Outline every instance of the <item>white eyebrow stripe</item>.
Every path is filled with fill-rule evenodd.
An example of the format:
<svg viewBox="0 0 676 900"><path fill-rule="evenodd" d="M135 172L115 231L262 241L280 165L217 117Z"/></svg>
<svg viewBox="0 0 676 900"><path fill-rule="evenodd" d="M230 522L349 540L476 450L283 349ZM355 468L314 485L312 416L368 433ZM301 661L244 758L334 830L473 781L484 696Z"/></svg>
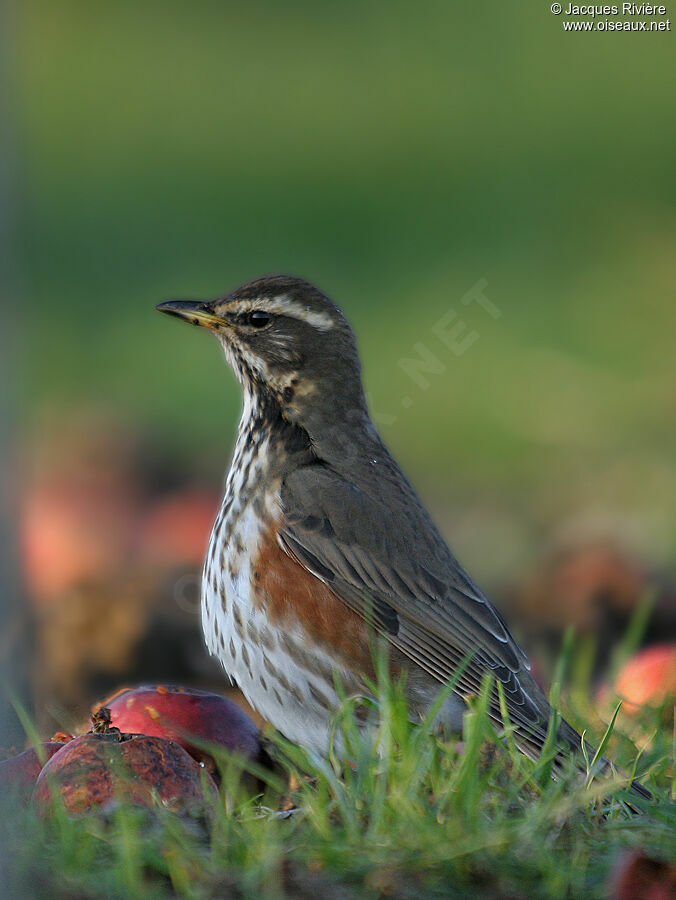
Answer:
<svg viewBox="0 0 676 900"><path fill-rule="evenodd" d="M253 309L264 308L272 312L290 316L298 319L322 331L327 331L334 327L334 321L330 315L321 312L309 310L302 305L291 300L286 295L273 298L233 301L228 304L228 309L237 312L241 312Z"/></svg>

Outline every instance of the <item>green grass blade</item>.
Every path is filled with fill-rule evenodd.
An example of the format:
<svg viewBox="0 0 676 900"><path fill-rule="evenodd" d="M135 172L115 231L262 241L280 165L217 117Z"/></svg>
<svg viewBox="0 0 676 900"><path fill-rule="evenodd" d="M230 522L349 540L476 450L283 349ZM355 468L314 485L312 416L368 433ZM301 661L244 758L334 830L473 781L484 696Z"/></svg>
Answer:
<svg viewBox="0 0 676 900"><path fill-rule="evenodd" d="M598 765L603 758L610 739L614 730L617 717L622 706L622 701L619 701L616 707L599 745L594 754L592 761L588 768L587 779L588 786L596 773Z"/></svg>

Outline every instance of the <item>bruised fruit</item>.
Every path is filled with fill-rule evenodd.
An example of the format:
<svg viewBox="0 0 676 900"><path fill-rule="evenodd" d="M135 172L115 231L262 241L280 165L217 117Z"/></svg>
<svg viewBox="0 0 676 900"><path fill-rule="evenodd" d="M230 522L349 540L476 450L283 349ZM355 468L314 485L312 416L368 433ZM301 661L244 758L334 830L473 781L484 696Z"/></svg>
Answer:
<svg viewBox="0 0 676 900"><path fill-rule="evenodd" d="M211 773L217 773L216 761L202 744L215 744L250 761L259 761L261 756L260 732L254 721L242 709L229 699L207 691L171 686L144 686L133 689L124 689L101 704L110 709L112 724L124 731L165 737L177 742L196 759L203 762Z"/></svg>
<svg viewBox="0 0 676 900"><path fill-rule="evenodd" d="M28 800L44 764L64 746L64 742L51 740L36 747L30 748L20 754L0 762L0 796L10 795L15 796L24 801Z"/></svg>
<svg viewBox="0 0 676 900"><path fill-rule="evenodd" d="M611 894L612 900L667 900L676 896L676 867L660 860L650 857L641 850L637 849L625 855L621 861L615 873Z"/></svg>
<svg viewBox="0 0 676 900"><path fill-rule="evenodd" d="M624 700L623 711L633 714L646 705L658 707L672 698L676 698L676 645L663 644L647 648L638 653L623 666L616 680L614 688L618 696Z"/></svg>
<svg viewBox="0 0 676 900"><path fill-rule="evenodd" d="M93 808L101 807L115 800L122 800L150 807L163 804L177 813L202 808L204 801L216 796L216 788L210 776L185 750L173 741L153 736L120 733L112 730L87 733L64 745L47 763L38 777L33 796L34 803L43 812L48 809L54 794L58 794L68 813L81 813Z"/></svg>
<svg viewBox="0 0 676 900"><path fill-rule="evenodd" d="M144 557L152 562L176 568L201 564L220 503L220 496L194 489L184 491L160 500L148 514L141 535L141 551Z"/></svg>

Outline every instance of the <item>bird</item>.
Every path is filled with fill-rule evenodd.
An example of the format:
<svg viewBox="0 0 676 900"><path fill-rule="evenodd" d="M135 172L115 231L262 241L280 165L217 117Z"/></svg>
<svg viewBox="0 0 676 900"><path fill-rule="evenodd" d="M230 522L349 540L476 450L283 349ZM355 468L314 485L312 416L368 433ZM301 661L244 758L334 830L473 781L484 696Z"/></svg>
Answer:
<svg viewBox="0 0 676 900"><path fill-rule="evenodd" d="M313 284L288 274L260 277L215 300L168 300L156 309L213 332L243 389L243 409L223 499L211 535L202 577L201 618L206 645L255 710L289 740L321 755L328 752L341 691L363 693L365 680L375 680L374 645L386 647L390 675L404 684L412 720L424 718L448 682L456 681L439 714L441 726L459 732L469 699L478 694L487 675L501 685L518 749L536 760L545 745L552 709L531 671L527 657L512 635L504 618L459 563L423 503L386 446L368 412L356 336L341 309ZM563 717L557 731L558 764L582 750L582 738ZM499 692L493 687L488 713L498 727L504 724ZM635 795L651 797L639 782L630 787Z"/></svg>

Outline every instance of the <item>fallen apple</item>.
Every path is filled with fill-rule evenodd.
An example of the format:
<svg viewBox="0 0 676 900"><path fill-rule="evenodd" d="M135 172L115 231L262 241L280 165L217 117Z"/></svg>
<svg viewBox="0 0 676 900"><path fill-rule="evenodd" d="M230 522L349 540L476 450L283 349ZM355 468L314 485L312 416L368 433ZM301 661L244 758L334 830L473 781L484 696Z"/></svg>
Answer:
<svg viewBox="0 0 676 900"><path fill-rule="evenodd" d="M124 732L135 732L167 738L177 742L197 760L204 763L210 773L217 775L216 761L202 744L214 744L249 761L261 761L262 755L260 730L250 716L228 698L203 690L163 685L122 689L101 704L110 709L112 724Z"/></svg>
<svg viewBox="0 0 676 900"><path fill-rule="evenodd" d="M615 693L624 700L623 709L626 713L635 714L646 705L659 707L671 698L676 698L676 644L664 644L649 647L639 652L626 663L619 672L614 687Z"/></svg>
<svg viewBox="0 0 676 900"><path fill-rule="evenodd" d="M30 748L15 756L0 762L0 795L16 797L25 803L29 800L37 779L45 763L64 746L64 742L52 740Z"/></svg>
<svg viewBox="0 0 676 900"><path fill-rule="evenodd" d="M163 805L177 812L203 808L205 803L217 795L215 784L203 767L175 742L155 736L122 733L104 726L100 731L90 732L75 738L52 756L40 773L35 786L32 800L43 814L50 806L56 792L69 813L75 814L106 805L120 799L148 807Z"/></svg>
<svg viewBox="0 0 676 900"><path fill-rule="evenodd" d="M188 489L162 499L148 512L140 538L140 550L143 557L157 564L176 568L201 565L220 502L220 497L197 489Z"/></svg>
<svg viewBox="0 0 676 900"><path fill-rule="evenodd" d="M622 856L615 872L610 895L613 900L668 900L676 895L676 866L649 856L642 850L636 849Z"/></svg>

